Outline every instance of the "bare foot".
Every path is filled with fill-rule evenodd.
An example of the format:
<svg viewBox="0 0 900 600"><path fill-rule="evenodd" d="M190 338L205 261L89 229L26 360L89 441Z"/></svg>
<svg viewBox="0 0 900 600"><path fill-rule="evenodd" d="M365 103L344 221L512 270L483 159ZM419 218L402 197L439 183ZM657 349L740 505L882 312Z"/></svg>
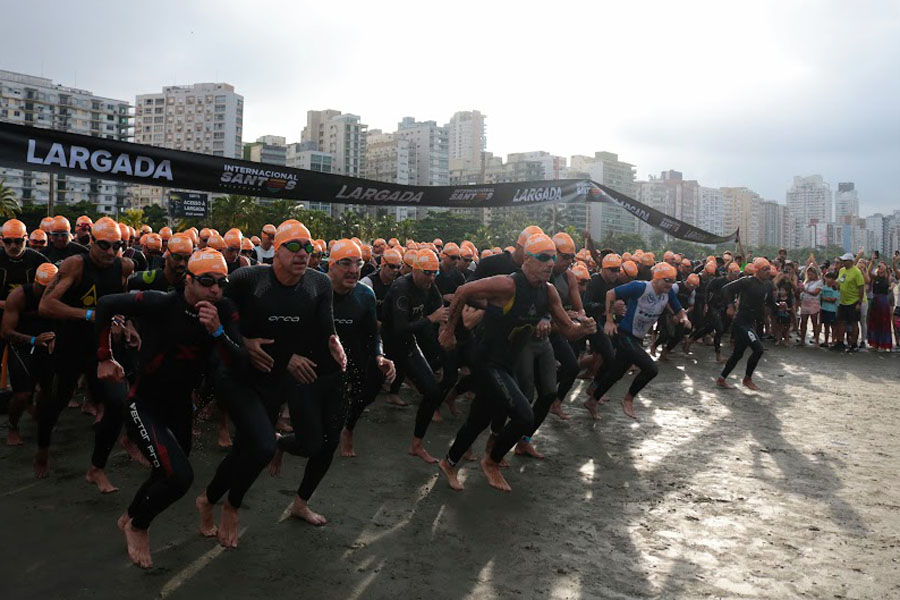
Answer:
<svg viewBox="0 0 900 600"><path fill-rule="evenodd" d="M719 354L717 354L715 359L716 363L720 364L724 364L726 361L726 359Z"/></svg>
<svg viewBox="0 0 900 600"><path fill-rule="evenodd" d="M650 355L655 357L657 354L657 348L656 346L651 344L650 353Z"/></svg>
<svg viewBox="0 0 900 600"><path fill-rule="evenodd" d="M276 450L269 464L268 469L270 476L275 477L279 476L282 467L283 461L284 451L276 446Z"/></svg>
<svg viewBox="0 0 900 600"><path fill-rule="evenodd" d="M218 531L215 523L214 514L214 506L209 501L205 492L195 499L195 505L199 514L199 531L203 537L213 537L217 535Z"/></svg>
<svg viewBox="0 0 900 600"><path fill-rule="evenodd" d="M485 449L485 455L490 456L496 441L496 437L494 433L490 433L486 442ZM497 464L501 467L505 468L509 467L509 464L505 457Z"/></svg>
<svg viewBox="0 0 900 600"><path fill-rule="evenodd" d="M390 404L400 407L405 407L409 404L403 400L402 400L398 394L388 394L386 401Z"/></svg>
<svg viewBox="0 0 900 600"><path fill-rule="evenodd" d="M478 460L478 458L475 454L471 447L464 453L463 457L463 460L470 461L470 462Z"/></svg>
<svg viewBox="0 0 900 600"><path fill-rule="evenodd" d="M539 459L544 459L545 455L536 450L532 443L523 439L516 444L515 450L515 454L519 456L530 456Z"/></svg>
<svg viewBox="0 0 900 600"><path fill-rule="evenodd" d="M503 476L500 470L500 465L492 460L489 456L485 456L480 462L482 470L490 485L496 489L507 492L512 492L511 488Z"/></svg>
<svg viewBox="0 0 900 600"><path fill-rule="evenodd" d="M659 359L660 361L664 361L667 362L670 360L669 356L669 352L667 348L662 348L664 349L660 352Z"/></svg>
<svg viewBox="0 0 900 600"><path fill-rule="evenodd" d="M49 473L49 448L38 448L35 454L33 465L36 478L41 479L48 477Z"/></svg>
<svg viewBox="0 0 900 600"><path fill-rule="evenodd" d="M87 482L95 484L100 492L105 494L118 491L118 488L111 484L105 474L104 470L91 465L85 477Z"/></svg>
<svg viewBox="0 0 900 600"><path fill-rule="evenodd" d="M232 507L227 500L223 504L222 512L217 537L220 545L226 548L236 548L238 544L238 509Z"/></svg>
<svg viewBox="0 0 900 600"><path fill-rule="evenodd" d="M456 403L456 399L458 395L454 388L451 388L448 392L445 398L445 402L447 405L451 413L455 417L461 416L462 412L459 408Z"/></svg>
<svg viewBox="0 0 900 600"><path fill-rule="evenodd" d="M407 453L412 456L417 456L428 464L433 464L439 461L428 453L423 444L422 439L418 438L414 438Z"/></svg>
<svg viewBox="0 0 900 600"><path fill-rule="evenodd" d="M637 420L633 405L633 398L625 397L621 402L622 407L625 415L632 419Z"/></svg>
<svg viewBox="0 0 900 600"><path fill-rule="evenodd" d="M441 471L446 477L449 485L453 490L460 491L464 489L463 485L459 482L457 475L457 468L450 465L446 458L440 460L438 464Z"/></svg>
<svg viewBox="0 0 900 600"><path fill-rule="evenodd" d="M753 382L751 378L747 377L745 377L742 382L744 386L751 390L755 391L759 391L759 387Z"/></svg>
<svg viewBox="0 0 900 600"><path fill-rule="evenodd" d="M7 446L18 446L23 444L23 440L18 430L11 427L8 429L8 433L6 443Z"/></svg>
<svg viewBox="0 0 900 600"><path fill-rule="evenodd" d="M569 414L564 411L561 400L556 400L551 404L550 412L554 414L563 420L568 420L571 418Z"/></svg>
<svg viewBox="0 0 900 600"><path fill-rule="evenodd" d="M295 497L290 510L291 516L302 519L315 526L320 526L327 523L327 519L322 515L315 512L310 509L305 501L298 497Z"/></svg>
<svg viewBox="0 0 900 600"><path fill-rule="evenodd" d="M444 419L440 411L440 409L436 409L433 414L432 421L432 422L437 423L441 423L445 420Z"/></svg>
<svg viewBox="0 0 900 600"><path fill-rule="evenodd" d="M733 386L730 385L725 378L720 376L716 380L716 386L723 389L733 389Z"/></svg>
<svg viewBox="0 0 900 600"><path fill-rule="evenodd" d="M356 457L353 444L353 432L349 430L346 427L342 429L340 436L340 452L342 457Z"/></svg>
<svg viewBox="0 0 900 600"><path fill-rule="evenodd" d="M224 448L229 448L232 446L232 442L228 426L227 421L223 421L225 422L220 422L218 429L218 446Z"/></svg>
<svg viewBox="0 0 900 600"><path fill-rule="evenodd" d="M117 525L124 534L129 557L134 564L142 568L148 569L152 567L152 562L150 550L149 535L148 530L142 530L134 528L131 520L126 513L119 518Z"/></svg>
<svg viewBox="0 0 900 600"><path fill-rule="evenodd" d="M589 412L593 420L600 420L601 417L597 411L598 401L592 397L591 397L582 404Z"/></svg>
<svg viewBox="0 0 900 600"><path fill-rule="evenodd" d="M130 439L124 432L120 439L120 444L126 451L132 460L145 467L150 468L150 463L147 458L143 455L134 443Z"/></svg>

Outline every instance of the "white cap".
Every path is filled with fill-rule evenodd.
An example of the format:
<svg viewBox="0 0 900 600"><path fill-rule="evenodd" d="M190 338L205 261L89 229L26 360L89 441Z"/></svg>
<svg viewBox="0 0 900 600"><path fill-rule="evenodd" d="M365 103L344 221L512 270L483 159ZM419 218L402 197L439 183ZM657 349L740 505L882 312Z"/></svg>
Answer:
<svg viewBox="0 0 900 600"><path fill-rule="evenodd" d="M854 257L850 252L846 253L840 257L842 261L851 260L855 259L854 258Z"/></svg>

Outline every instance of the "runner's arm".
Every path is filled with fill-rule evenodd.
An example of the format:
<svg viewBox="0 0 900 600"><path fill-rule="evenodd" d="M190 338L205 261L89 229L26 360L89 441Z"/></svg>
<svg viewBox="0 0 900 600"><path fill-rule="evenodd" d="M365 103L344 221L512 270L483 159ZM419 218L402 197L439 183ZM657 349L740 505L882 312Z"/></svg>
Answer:
<svg viewBox="0 0 900 600"><path fill-rule="evenodd" d="M12 291L7 298L3 313L1 330L3 338L12 344L19 345L30 346L33 336L14 331L18 324L21 312L24 307L25 296L21 286Z"/></svg>
<svg viewBox="0 0 900 600"><path fill-rule="evenodd" d="M57 274L45 290L39 305L39 313L42 317L59 320L86 320L88 311L86 310L69 306L61 300L70 287L81 280L83 269L83 260L78 254L65 259L61 264Z"/></svg>
<svg viewBox="0 0 900 600"><path fill-rule="evenodd" d="M551 317L558 330L566 339L573 340L578 339L587 334L587 327L570 319L564 308L558 292L554 286L548 283L548 306Z"/></svg>

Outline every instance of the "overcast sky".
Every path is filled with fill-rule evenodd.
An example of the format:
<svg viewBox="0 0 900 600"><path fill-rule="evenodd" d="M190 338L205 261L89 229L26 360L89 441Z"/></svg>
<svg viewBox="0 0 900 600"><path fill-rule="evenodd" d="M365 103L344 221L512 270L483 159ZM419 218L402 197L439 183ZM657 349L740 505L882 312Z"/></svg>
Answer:
<svg viewBox="0 0 900 600"><path fill-rule="evenodd" d="M392 131L404 115L445 124L455 111L477 109L487 115L488 149L496 155L535 150L566 156L608 150L637 166L639 179L672 168L707 186L745 186L781 203L794 175L821 174L836 191L838 181L855 181L865 214L900 209L897 174L900 169L900 2L791 1L715 2L659 1L512 2L455 0L451 2L249 2L223 1L73 2L0 0L4 23L0 68L49 77L55 81L133 103L136 94L158 91L165 85L215 81L231 83L244 98L244 142L268 133L299 141L307 110L331 108L360 115L369 127Z"/></svg>

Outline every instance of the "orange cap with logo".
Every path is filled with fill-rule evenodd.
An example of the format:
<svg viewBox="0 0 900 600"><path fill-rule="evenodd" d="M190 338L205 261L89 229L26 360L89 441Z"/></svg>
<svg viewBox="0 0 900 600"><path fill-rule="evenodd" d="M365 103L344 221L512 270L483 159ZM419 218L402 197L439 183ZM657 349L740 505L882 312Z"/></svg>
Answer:
<svg viewBox="0 0 900 600"><path fill-rule="evenodd" d="M373 250L370 245L364 244L361 248L362 252L362 256L363 260L369 262L372 258L373 254Z"/></svg>
<svg viewBox="0 0 900 600"><path fill-rule="evenodd" d="M442 240L439 238L435 238L431 243L437 246L438 245L442 246L444 245Z"/></svg>
<svg viewBox="0 0 900 600"><path fill-rule="evenodd" d="M148 250L156 252L162 252L162 239L160 235L155 233L148 233L143 236L142 241L142 245Z"/></svg>
<svg viewBox="0 0 900 600"><path fill-rule="evenodd" d="M675 254L671 251L668 250L664 252L664 258L663 256L664 261L668 261L671 259L675 258Z"/></svg>
<svg viewBox="0 0 900 600"><path fill-rule="evenodd" d="M30 234L29 239L32 241L42 241L47 242L47 235L45 231L41 229L36 229Z"/></svg>
<svg viewBox="0 0 900 600"><path fill-rule="evenodd" d="M475 255L475 251L469 246L462 246L459 251L461 258L466 259L474 259Z"/></svg>
<svg viewBox="0 0 900 600"><path fill-rule="evenodd" d="M399 240L396 238L390 238L389 242L388 240L388 245L391 247L395 247L400 245Z"/></svg>
<svg viewBox="0 0 900 600"><path fill-rule="evenodd" d="M443 255L452 256L460 256L460 248L456 243L452 242L448 242L443 248L442 253Z"/></svg>
<svg viewBox="0 0 900 600"><path fill-rule="evenodd" d="M399 251L393 248L389 248L383 253L382 258L382 262L387 262L388 264L397 265L401 264L403 261L403 257Z"/></svg>
<svg viewBox="0 0 900 600"><path fill-rule="evenodd" d="M376 248L387 245L386 244L386 242L384 238L376 238L373 243L373 246Z"/></svg>
<svg viewBox="0 0 900 600"><path fill-rule="evenodd" d="M685 283L693 287L699 286L700 280L698 274L692 273L686 278Z"/></svg>
<svg viewBox="0 0 900 600"><path fill-rule="evenodd" d="M331 264L344 259L362 260L362 251L359 245L351 239L339 239L332 247L329 256Z"/></svg>
<svg viewBox="0 0 900 600"><path fill-rule="evenodd" d="M130 229L128 225L120 222L118 225L120 232L121 240L126 241L130 239L130 233L131 235Z"/></svg>
<svg viewBox="0 0 900 600"><path fill-rule="evenodd" d="M559 253L568 254L575 254L576 252L575 244L570 235L564 232L557 232L552 238L553 242L554 242Z"/></svg>
<svg viewBox="0 0 900 600"><path fill-rule="evenodd" d="M757 270L761 270L765 267L771 267L771 263L764 257L758 257L753 260L753 265Z"/></svg>
<svg viewBox="0 0 900 600"><path fill-rule="evenodd" d="M668 279L675 279L677 276L677 271L673 266L665 262L659 262L651 270L653 280Z"/></svg>
<svg viewBox="0 0 900 600"><path fill-rule="evenodd" d="M649 253L643 253L640 258L641 263L646 266L654 266L654 257Z"/></svg>
<svg viewBox="0 0 900 600"><path fill-rule="evenodd" d="M431 249L422 249L416 253L413 266L414 269L436 271L439 269L439 262L436 254Z"/></svg>
<svg viewBox="0 0 900 600"><path fill-rule="evenodd" d="M53 217L48 216L41 219L39 226L40 229L46 232L50 232L50 226L53 221Z"/></svg>
<svg viewBox="0 0 900 600"><path fill-rule="evenodd" d="M198 233L196 229L192 227L183 232L180 233L188 236L192 241L195 246L199 243L199 237Z"/></svg>
<svg viewBox="0 0 900 600"><path fill-rule="evenodd" d="M622 258L617 254L613 253L609 253L602 258L601 265L602 268L620 268L622 264Z"/></svg>
<svg viewBox="0 0 900 600"><path fill-rule="evenodd" d="M255 235L249 238L253 246L257 246L259 245L261 241L259 237Z"/></svg>
<svg viewBox="0 0 900 600"><path fill-rule="evenodd" d="M274 247L276 251L286 242L303 240L308 241L312 241L312 237L306 226L294 219L288 219L279 225L275 233Z"/></svg>
<svg viewBox="0 0 900 600"><path fill-rule="evenodd" d="M49 226L51 232L70 232L71 228L69 220L65 217L60 215L56 215L53 219Z"/></svg>
<svg viewBox="0 0 900 600"><path fill-rule="evenodd" d="M327 246L325 241L321 239L313 240L314 252L321 254L323 254L327 251Z"/></svg>
<svg viewBox="0 0 900 600"><path fill-rule="evenodd" d="M237 249L241 249L243 237L241 230L237 228L232 228L227 231L224 237L224 242L228 248Z"/></svg>
<svg viewBox="0 0 900 600"><path fill-rule="evenodd" d="M207 240L207 246L216 250L220 251L224 251L226 247L226 243L224 239L217 233L211 232Z"/></svg>
<svg viewBox="0 0 900 600"><path fill-rule="evenodd" d="M704 269L705 272L712 275L716 273L718 267L715 261L710 261L705 264Z"/></svg>
<svg viewBox="0 0 900 600"><path fill-rule="evenodd" d="M191 254L194 249L194 244L192 239L185 233L180 233L172 236L167 243L167 253L184 254Z"/></svg>
<svg viewBox="0 0 900 600"><path fill-rule="evenodd" d="M410 267L413 267L415 263L415 258L418 250L411 249L407 249L403 256L403 260L406 265Z"/></svg>
<svg viewBox="0 0 900 600"><path fill-rule="evenodd" d="M188 263L188 271L194 275L202 275L210 273L214 273L227 276L228 272L227 264L223 255L215 249L202 249L191 256Z"/></svg>
<svg viewBox="0 0 900 600"><path fill-rule="evenodd" d="M173 233L172 229L168 226L164 226L164 227L160 229L159 234L163 240L168 240L172 237Z"/></svg>
<svg viewBox="0 0 900 600"><path fill-rule="evenodd" d="M516 246L524 246L527 241L532 235L539 234L544 234L543 230L539 227L535 225L532 225L525 228L519 235L517 239Z"/></svg>
<svg viewBox="0 0 900 600"><path fill-rule="evenodd" d="M208 238L211 234L212 232L210 228L204 227L199 232L199 238L204 239L204 238Z"/></svg>
<svg viewBox="0 0 900 600"><path fill-rule="evenodd" d="M624 252L622 255L622 257L623 261L627 261L632 260L632 254L629 252Z"/></svg>
<svg viewBox="0 0 900 600"><path fill-rule="evenodd" d="M510 253L510 254L514 253L516 248L513 246L508 246L503 249L503 250Z"/></svg>
<svg viewBox="0 0 900 600"><path fill-rule="evenodd" d="M144 233L151 233L153 232L153 228L148 225L142 225L141 228L141 232Z"/></svg>
<svg viewBox="0 0 900 600"><path fill-rule="evenodd" d="M681 260L681 265L687 267L693 267L693 262L689 259L685 258Z"/></svg>
<svg viewBox="0 0 900 600"><path fill-rule="evenodd" d="M484 249L481 254L481 258L484 259L488 257L493 255L493 253L491 249Z"/></svg>
<svg viewBox="0 0 900 600"><path fill-rule="evenodd" d="M750 263L745 266L744 270L744 274L747 275L755 275L757 271L757 270L756 266L752 263Z"/></svg>
<svg viewBox="0 0 900 600"><path fill-rule="evenodd" d="M504 251L500 247L496 246L494 247L490 248L492 254L498 254ZM514 247L508 245L507 249L511 249L514 250Z"/></svg>
<svg viewBox="0 0 900 600"><path fill-rule="evenodd" d="M76 220L76 228L83 225L92 226L93 222L89 216L85 215L80 215Z"/></svg>
<svg viewBox="0 0 900 600"><path fill-rule="evenodd" d="M47 286L51 282L58 272L58 268L52 263L43 263L38 268L35 274L35 281L43 286Z"/></svg>
<svg viewBox="0 0 900 600"><path fill-rule="evenodd" d="M242 238L241 245L241 250L244 251L251 250L255 249L253 244L249 238Z"/></svg>
<svg viewBox="0 0 900 600"><path fill-rule="evenodd" d="M556 246L551 238L542 233L532 234L525 242L524 249L527 255L536 256L540 254L551 254L556 255Z"/></svg>
<svg viewBox="0 0 900 600"><path fill-rule="evenodd" d="M27 237L27 229L24 223L17 219L9 219L4 223L0 229L3 238L13 238L22 239Z"/></svg>
<svg viewBox="0 0 900 600"><path fill-rule="evenodd" d="M578 280L581 281L589 280L591 277L587 267L583 262L578 262L572 266L572 270Z"/></svg>
<svg viewBox="0 0 900 600"><path fill-rule="evenodd" d="M104 217L97 220L97 221L92 228L92 237L97 240L100 241L114 242L121 241L121 233L117 223L109 217Z"/></svg>
<svg viewBox="0 0 900 600"><path fill-rule="evenodd" d="M633 278L637 276L638 270L637 264L633 260L623 261L622 269L628 277Z"/></svg>

